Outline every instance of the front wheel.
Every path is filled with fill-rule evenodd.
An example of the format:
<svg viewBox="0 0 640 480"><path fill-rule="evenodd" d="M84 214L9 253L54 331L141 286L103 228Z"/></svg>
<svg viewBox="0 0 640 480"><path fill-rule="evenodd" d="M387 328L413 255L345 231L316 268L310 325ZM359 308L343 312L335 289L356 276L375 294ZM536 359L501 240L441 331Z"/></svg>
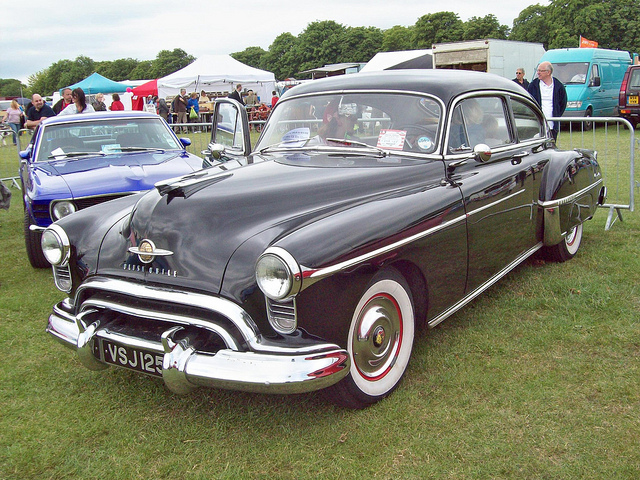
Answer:
<svg viewBox="0 0 640 480"><path fill-rule="evenodd" d="M376 274L361 297L354 312L349 329L347 348L352 360L351 370L348 376L327 390L330 400L342 406L359 409L366 407L388 396L398 385L405 372L411 355L414 338L415 320L413 300L410 289L405 279L396 269L388 268Z"/></svg>
<svg viewBox="0 0 640 480"><path fill-rule="evenodd" d="M50 266L50 264L46 259L42 251L41 242L41 233L30 230L31 221L28 209L24 208L24 228L25 244L28 258L33 268L46 268Z"/></svg>
<svg viewBox="0 0 640 480"><path fill-rule="evenodd" d="M583 231L583 224L578 224L571 229L560 243L556 245L548 247L544 250L548 258L554 261L563 262L572 259L579 250L581 243Z"/></svg>
<svg viewBox="0 0 640 480"><path fill-rule="evenodd" d="M584 130L589 131L593 129L594 127L594 123L592 120L588 120L584 122ZM590 119L593 115L591 108L588 108L585 113L585 118L589 118Z"/></svg>

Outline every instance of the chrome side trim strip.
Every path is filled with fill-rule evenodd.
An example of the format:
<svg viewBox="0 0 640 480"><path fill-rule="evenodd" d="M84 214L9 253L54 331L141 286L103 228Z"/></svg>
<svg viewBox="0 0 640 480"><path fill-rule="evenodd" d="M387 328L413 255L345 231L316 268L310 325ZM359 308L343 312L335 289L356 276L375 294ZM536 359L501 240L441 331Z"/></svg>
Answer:
<svg viewBox="0 0 640 480"><path fill-rule="evenodd" d="M388 245L359 256L334 265L318 269L301 266L303 273L303 283L301 291L318 281L336 273L350 268L395 249L400 248L413 242L431 235L437 232L466 220L468 214L464 214L441 224Z"/></svg>
<svg viewBox="0 0 640 480"><path fill-rule="evenodd" d="M426 323L431 329L440 323L467 304L493 285L526 259L537 251L544 245L540 242L519 256L512 262L506 266L495 275L453 305Z"/></svg>
<svg viewBox="0 0 640 480"><path fill-rule="evenodd" d="M303 283L301 291L320 280L336 273L350 268L401 247L431 235L460 222L464 221L468 218L525 192L525 190L521 190L508 196L453 219L419 233L413 235L404 239L349 260L333 265L315 270L309 267L301 266L303 273Z"/></svg>
<svg viewBox="0 0 640 480"><path fill-rule="evenodd" d="M570 203L576 200L590 190L598 186L603 183L603 179L601 177L599 180L577 192L574 193L566 197L559 199L543 202L538 200L538 205L544 208L551 208L556 207Z"/></svg>
<svg viewBox="0 0 640 480"><path fill-rule="evenodd" d="M470 217L487 209L495 207L495 206L516 196L526 192L527 191L523 189L516 192L491 203L478 208L467 214L467 218Z"/></svg>

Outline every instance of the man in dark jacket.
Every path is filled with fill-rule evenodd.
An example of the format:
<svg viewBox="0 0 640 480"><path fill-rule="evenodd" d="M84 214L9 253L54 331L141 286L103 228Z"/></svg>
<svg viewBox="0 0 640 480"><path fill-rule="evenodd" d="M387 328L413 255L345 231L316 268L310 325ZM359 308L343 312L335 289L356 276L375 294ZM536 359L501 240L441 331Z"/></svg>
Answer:
<svg viewBox="0 0 640 480"><path fill-rule="evenodd" d="M241 93L242 91L242 85L238 84L235 89L232 93L230 93L228 97L233 99L237 101L243 105L245 105L244 101L243 101Z"/></svg>
<svg viewBox="0 0 640 480"><path fill-rule="evenodd" d="M60 113L60 111L64 110L65 108L73 103L72 96L72 90L69 88L65 88L62 93L62 97L52 108L56 115Z"/></svg>
<svg viewBox="0 0 640 480"><path fill-rule="evenodd" d="M525 76L525 73L524 68L517 68L516 71L516 76L517 77L512 80L521 86L522 86L526 91L530 83L526 80Z"/></svg>
<svg viewBox="0 0 640 480"><path fill-rule="evenodd" d="M553 70L553 65L549 62L545 61L538 66L537 73L537 78L531 81L527 90L541 107L546 117L561 117L566 109L567 101L567 96L565 86L556 78L552 76ZM556 139L559 131L559 122L549 122L553 138Z"/></svg>

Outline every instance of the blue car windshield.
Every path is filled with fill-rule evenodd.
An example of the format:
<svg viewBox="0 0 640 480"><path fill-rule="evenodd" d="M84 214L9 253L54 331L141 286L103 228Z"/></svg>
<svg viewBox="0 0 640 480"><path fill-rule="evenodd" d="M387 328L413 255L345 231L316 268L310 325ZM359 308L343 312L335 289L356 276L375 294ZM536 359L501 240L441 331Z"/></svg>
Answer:
<svg viewBox="0 0 640 480"><path fill-rule="evenodd" d="M284 99L274 109L255 151L265 151L276 149L293 150L321 145L329 145L339 149L352 147L351 141L388 151L408 151L425 154L434 153L438 146L438 137L441 129L442 109L440 102L434 98L413 94L381 92L355 92L336 94L322 94Z"/></svg>
<svg viewBox="0 0 640 480"><path fill-rule="evenodd" d="M41 127L35 160L40 162L55 159L65 159L96 155L102 156L151 151L176 150L184 148L180 141L160 118L106 118L84 121L75 121L62 124L46 125Z"/></svg>

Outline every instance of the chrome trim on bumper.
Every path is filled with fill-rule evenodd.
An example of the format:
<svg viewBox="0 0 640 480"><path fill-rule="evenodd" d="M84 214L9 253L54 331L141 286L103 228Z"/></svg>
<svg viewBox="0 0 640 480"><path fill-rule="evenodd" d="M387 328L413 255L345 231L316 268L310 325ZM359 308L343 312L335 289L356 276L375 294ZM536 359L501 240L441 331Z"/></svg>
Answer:
<svg viewBox="0 0 640 480"><path fill-rule="evenodd" d="M124 305L98 298L90 298L81 304L77 316L69 299L55 305L48 322L47 331L64 345L77 351L82 364L93 371L109 367L94 354L94 342L104 340L126 347L149 350L163 356L162 377L169 389L177 393L186 393L198 386L202 386L255 392L292 394L313 391L328 387L346 376L350 368L350 355L337 345L310 338L298 341L296 346L289 346L285 343L269 342L263 339L253 321L245 311L232 302L221 298L140 285L118 280L96 278L88 281L79 288L80 293L92 288L100 292L118 293L146 300L155 300L202 308L222 316L236 327L243 337L241 342L219 322ZM136 317L167 325L160 337L151 339L110 329L109 320L100 315L105 311ZM177 333L191 327L214 332L227 346L214 353L196 350L189 335L179 340L173 340Z"/></svg>

